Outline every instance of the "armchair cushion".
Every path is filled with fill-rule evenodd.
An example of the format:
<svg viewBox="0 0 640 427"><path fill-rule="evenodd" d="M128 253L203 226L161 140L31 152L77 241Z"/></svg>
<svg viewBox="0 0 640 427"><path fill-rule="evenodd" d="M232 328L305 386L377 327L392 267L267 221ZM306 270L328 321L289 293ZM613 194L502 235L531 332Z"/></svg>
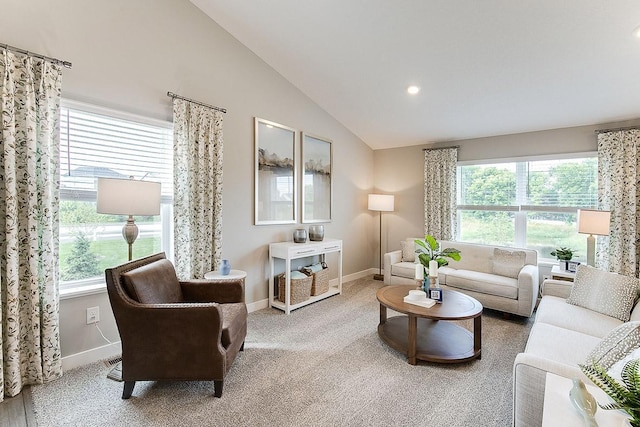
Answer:
<svg viewBox="0 0 640 427"><path fill-rule="evenodd" d="M246 332L247 307L245 303L228 303L219 305L222 312L222 333L221 342L224 348L227 350L232 343L245 338L241 335Z"/></svg>
<svg viewBox="0 0 640 427"><path fill-rule="evenodd" d="M148 264L144 265L122 274L125 287L131 298L143 304L158 304L183 302L184 300L180 284L172 264L168 259L161 259Z"/></svg>

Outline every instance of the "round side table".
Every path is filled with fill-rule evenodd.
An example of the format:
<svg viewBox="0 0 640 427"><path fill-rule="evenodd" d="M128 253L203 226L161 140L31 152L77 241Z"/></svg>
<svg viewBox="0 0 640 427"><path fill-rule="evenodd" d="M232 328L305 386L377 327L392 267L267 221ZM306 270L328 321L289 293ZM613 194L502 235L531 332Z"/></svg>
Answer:
<svg viewBox="0 0 640 427"><path fill-rule="evenodd" d="M228 279L232 280L237 279L245 279L247 275L246 271L232 269L228 275L223 275L217 270L212 271L205 273L204 278L207 279Z"/></svg>

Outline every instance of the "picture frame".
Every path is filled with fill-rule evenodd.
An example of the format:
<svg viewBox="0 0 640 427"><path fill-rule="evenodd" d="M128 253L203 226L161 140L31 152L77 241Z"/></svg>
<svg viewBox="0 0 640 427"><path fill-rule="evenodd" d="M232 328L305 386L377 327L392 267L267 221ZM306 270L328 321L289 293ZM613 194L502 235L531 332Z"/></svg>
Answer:
<svg viewBox="0 0 640 427"><path fill-rule="evenodd" d="M301 131L302 150L301 202L302 210L302 223L317 223L330 222L332 218L333 197L332 174L333 161L332 156L332 140L307 133Z"/></svg>
<svg viewBox="0 0 640 427"><path fill-rule="evenodd" d="M567 263L567 267L566 271L574 273L577 271L577 268L581 263L577 261L568 261Z"/></svg>
<svg viewBox="0 0 640 427"><path fill-rule="evenodd" d="M254 188L255 225L288 224L297 223L298 200L297 193L297 164L296 159L298 130L281 124L255 117L254 122L255 159L254 164L255 183Z"/></svg>

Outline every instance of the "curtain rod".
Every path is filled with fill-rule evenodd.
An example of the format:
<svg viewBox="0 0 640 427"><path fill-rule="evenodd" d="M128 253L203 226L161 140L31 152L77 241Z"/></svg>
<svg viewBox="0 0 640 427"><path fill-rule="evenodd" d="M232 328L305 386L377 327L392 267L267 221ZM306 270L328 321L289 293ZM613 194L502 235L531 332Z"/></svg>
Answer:
<svg viewBox="0 0 640 427"><path fill-rule="evenodd" d="M176 94L169 91L167 94L168 97L181 99L190 102L216 110L226 114L227 112L228 111L224 108L214 106L201 102L188 98Z"/></svg>
<svg viewBox="0 0 640 427"><path fill-rule="evenodd" d="M8 50L14 51L41 59L58 64L70 69L73 67L71 62L58 59L35 53L22 49L5 44L0 43L0 47L4 48Z"/></svg>
<svg viewBox="0 0 640 427"><path fill-rule="evenodd" d="M427 148L423 148L423 151L434 150L450 149L453 148L460 148L460 146L458 145L454 146L445 147Z"/></svg>
<svg viewBox="0 0 640 427"><path fill-rule="evenodd" d="M601 133L604 133L618 131L632 130L636 130L640 129L640 127L636 126L628 126L630 127L613 128L609 129L604 129L596 130L593 132L597 134Z"/></svg>

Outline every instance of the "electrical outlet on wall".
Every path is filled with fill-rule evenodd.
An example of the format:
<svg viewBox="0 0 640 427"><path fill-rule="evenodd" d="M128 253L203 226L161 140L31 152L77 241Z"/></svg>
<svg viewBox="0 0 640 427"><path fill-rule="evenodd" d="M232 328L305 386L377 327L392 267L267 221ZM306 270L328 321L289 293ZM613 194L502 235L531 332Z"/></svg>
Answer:
<svg viewBox="0 0 640 427"><path fill-rule="evenodd" d="M95 307L91 307L86 309L86 323L87 325L92 324L99 322L99 307L97 306Z"/></svg>
<svg viewBox="0 0 640 427"><path fill-rule="evenodd" d="M550 275L544 275L542 276L543 280L545 280L550 279Z"/></svg>

